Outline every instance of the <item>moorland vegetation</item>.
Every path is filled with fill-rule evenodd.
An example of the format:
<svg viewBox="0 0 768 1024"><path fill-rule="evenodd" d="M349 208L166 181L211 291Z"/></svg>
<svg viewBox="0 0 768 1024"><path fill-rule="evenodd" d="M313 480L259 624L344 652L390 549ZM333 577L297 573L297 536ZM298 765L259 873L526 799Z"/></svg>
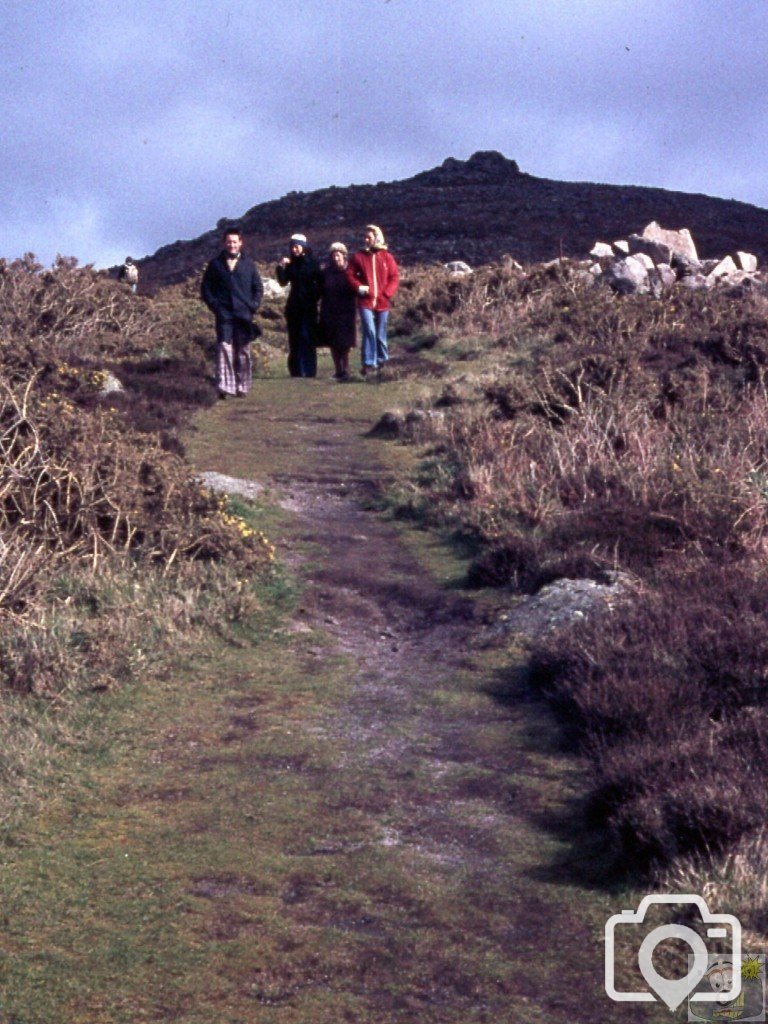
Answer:
<svg viewBox="0 0 768 1024"><path fill-rule="evenodd" d="M473 551L467 583L515 600L561 578L622 579L623 595L611 612L539 643L531 650L527 683L547 696L591 770L587 820L605 840L604 866L728 891L721 900L758 930L768 926L753 877L764 874L763 823L768 812L768 580L764 569L768 523L768 299L758 287L744 294L674 290L660 298L618 295L581 277L574 263L521 267L497 263L455 279L438 267L407 268L392 322L397 356L386 373L424 376L420 415L405 416L399 439L418 446L419 470L397 488L397 512L451 532ZM6 692L3 812L8 814L26 769L17 735L20 699L60 705L161 663L180 641L246 618L257 600L255 581L274 571L269 540L192 477L178 434L188 412L214 398L210 373L212 332L192 279L147 299L68 259L45 271L30 257L0 267L0 680ZM280 300L269 300L263 309L259 364L265 373L284 359ZM126 390L103 394L106 372L115 373Z"/></svg>
<svg viewBox="0 0 768 1024"><path fill-rule="evenodd" d="M137 297L104 275L62 257L46 270L31 255L12 262L0 261L0 687L1 691L0 823L5 823L41 771L56 744L73 742L72 712L83 697L157 670L182 647L189 653L205 633L246 621L258 604L257 583L271 574L275 554L267 537L224 499L198 482L180 453L178 427L189 411L211 397L205 374L206 353L188 290L172 288L153 301ZM104 387L118 374L123 391Z"/></svg>
<svg viewBox="0 0 768 1024"><path fill-rule="evenodd" d="M405 433L426 448L420 472L400 501L403 511L456 530L475 549L468 582L527 594L558 578L622 579L625 597L612 610L534 646L528 680L551 700L573 741L591 765L591 789L585 816L607 841L601 867L675 880L685 891L714 892L756 930L768 928L765 903L754 879L764 877L768 766L768 578L765 567L768 524L768 298L760 286L748 292L674 290L659 298L618 295L584 277L575 264L564 262L524 270L495 265L449 282L437 271L426 272L402 297L399 324L413 344L452 354L457 369L422 416L405 418Z"/></svg>

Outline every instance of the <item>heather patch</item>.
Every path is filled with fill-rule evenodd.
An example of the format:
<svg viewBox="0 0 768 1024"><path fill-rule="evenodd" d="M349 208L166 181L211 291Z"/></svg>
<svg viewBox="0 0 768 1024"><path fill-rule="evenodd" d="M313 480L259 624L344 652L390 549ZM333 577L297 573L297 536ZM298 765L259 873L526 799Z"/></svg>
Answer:
<svg viewBox="0 0 768 1024"><path fill-rule="evenodd" d="M632 598L574 632L534 648L532 681L548 694L592 765L594 785L589 821L604 831L616 868L657 872L709 851L723 855L752 841L766 814L760 797L768 777L761 724L767 705L763 679L768 671L763 610L768 601L763 569L768 521L766 478L768 322L762 295L677 289L665 297L619 296L587 279L575 264L564 262L525 271L510 265L484 268L447 288L435 272L425 276L404 313L408 329L429 332L429 353L448 359L457 339L483 338L483 355L471 374L452 378L416 419L404 412L398 435L422 446L422 468L401 491L399 511L450 527L470 541L476 552L467 579L475 586L528 594L559 578L601 580L618 569L637 581Z"/></svg>

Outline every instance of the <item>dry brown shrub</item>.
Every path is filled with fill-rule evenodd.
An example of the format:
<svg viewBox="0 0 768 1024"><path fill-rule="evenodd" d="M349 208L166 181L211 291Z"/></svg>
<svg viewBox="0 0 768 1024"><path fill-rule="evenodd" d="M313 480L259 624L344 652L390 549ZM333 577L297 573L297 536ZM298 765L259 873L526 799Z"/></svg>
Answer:
<svg viewBox="0 0 768 1024"><path fill-rule="evenodd" d="M139 298L104 275L61 258L46 272L29 257L11 264L0 262L0 540L0 613L26 613L41 588L42 569L86 559L92 567L102 569L106 557L125 554L167 567L181 559L235 559L250 569L268 564L272 556L267 540L227 513L220 499L202 490L166 439L161 444L156 435L136 433L125 421L137 405L114 398L107 407L97 396L105 375L103 358L120 353L122 370L135 366L134 376L197 364L199 389L203 308L188 284L167 290L157 301ZM189 380L177 371L176 407L193 404ZM173 406L166 381L158 401ZM152 384L144 387L145 419Z"/></svg>
<svg viewBox="0 0 768 1024"><path fill-rule="evenodd" d="M0 366L11 379L25 381L32 370L39 372L39 388L60 391L82 406L100 401L98 376L112 370L125 389L109 397L110 404L122 410L133 427L160 434L166 447L181 450L176 434L193 410L215 400L215 335L213 319L199 298L199 278L163 289L153 298L135 294L104 272L96 272L90 267L78 267L76 261L59 257L53 267L44 270L31 255L10 263L0 260ZM252 345L256 373L267 373L278 353L267 337Z"/></svg>
<svg viewBox="0 0 768 1024"><path fill-rule="evenodd" d="M182 461L147 438L128 433L111 413L97 410L87 414L55 396L40 397L34 389L34 378L21 393L0 379L0 532L19 534L61 556L87 556L95 565L105 553L126 550L168 563L180 554L189 556L212 555L228 549L231 531L216 521L221 512L217 499L204 493Z"/></svg>
<svg viewBox="0 0 768 1024"><path fill-rule="evenodd" d="M210 315L198 299L196 281L165 290L154 299L137 296L104 274L62 258L46 271L30 256L12 263L0 261L0 755L0 821L6 823L20 801L45 783L45 767L57 745L80 737L90 717L70 714L82 693L105 691L200 649L212 633L258 623L257 588L273 579L274 552L267 538L197 482L181 456L174 432L189 410L211 400L215 391L209 379L214 334ZM110 370L126 385L119 395L99 393Z"/></svg>
<svg viewBox="0 0 768 1024"><path fill-rule="evenodd" d="M665 891L692 892L700 893L711 906L727 907L740 921L744 929L750 929L756 948L760 938L768 933L768 838L764 826L758 826L724 852L711 851L677 858L661 878Z"/></svg>
<svg viewBox="0 0 768 1024"><path fill-rule="evenodd" d="M0 337L4 360L38 367L46 361L65 360L72 357L145 354L157 345L161 327L168 319L163 310L147 299L133 294L103 273L94 272L90 267L79 268L75 260L58 257L52 269L44 269L30 256L9 263L0 259Z"/></svg>
<svg viewBox="0 0 768 1024"><path fill-rule="evenodd" d="M653 565L668 550L763 549L766 530L765 471L768 416L763 376L768 350L768 325L755 306L717 294L682 293L662 302L644 296L625 298L585 283L566 265L557 265L522 276L515 269L490 268L469 278L460 317L475 306L482 309L500 295L503 309L484 314L483 332L496 316L507 316L515 331L498 338L498 364L461 403L438 400L447 414L431 422L431 439L438 451L450 452L451 486L433 496L444 504L449 516L475 532L480 542L497 548L521 530L535 528L540 541L558 551L575 544L605 560L637 570Z"/></svg>
<svg viewBox="0 0 768 1024"><path fill-rule="evenodd" d="M179 558L238 558L246 565L264 561L266 549L255 535L225 515L220 499L206 493L191 477L184 461L161 445L155 436L136 434L125 420L132 410L129 401L110 409L99 402L97 393L106 371L94 368L119 355L123 369L134 367L134 379L152 378L152 371L174 370L180 392L174 396L166 378L161 396L169 406L195 403L180 368L203 365L203 341L213 333L193 280L166 290L152 300L135 295L108 276L60 257L48 271L29 256L11 263L0 261L0 535L26 541L30 551L45 550L50 558L88 558L95 566L107 553L126 552L167 566ZM11 575L12 579L31 578L31 555ZM144 383L145 397L151 395L152 383Z"/></svg>

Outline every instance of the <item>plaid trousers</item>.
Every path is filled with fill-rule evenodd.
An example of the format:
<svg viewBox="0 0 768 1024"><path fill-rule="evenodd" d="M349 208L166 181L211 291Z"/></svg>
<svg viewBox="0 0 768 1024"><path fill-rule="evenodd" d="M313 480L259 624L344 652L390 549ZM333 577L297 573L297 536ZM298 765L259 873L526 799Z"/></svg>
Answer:
<svg viewBox="0 0 768 1024"><path fill-rule="evenodd" d="M217 347L217 377L218 387L220 391L227 394L246 393L250 390L252 378L252 364L250 344L240 345L219 341Z"/></svg>
<svg viewBox="0 0 768 1024"><path fill-rule="evenodd" d="M247 393L251 387L252 378L251 337L250 326L242 321L218 316L216 325L217 333L217 381L219 391L226 394Z"/></svg>

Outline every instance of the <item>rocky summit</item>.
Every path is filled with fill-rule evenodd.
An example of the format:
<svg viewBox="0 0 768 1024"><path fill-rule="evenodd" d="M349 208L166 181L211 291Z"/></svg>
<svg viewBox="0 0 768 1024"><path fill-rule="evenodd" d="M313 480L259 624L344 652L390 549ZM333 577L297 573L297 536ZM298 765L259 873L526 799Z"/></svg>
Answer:
<svg viewBox="0 0 768 1024"><path fill-rule="evenodd" d="M294 231L305 232L316 251L322 251L331 241L340 240L352 248L359 244L365 224L374 222L382 226L394 252L402 262L444 262L460 260L474 266L509 255L521 262L548 260L560 256L585 257L598 237L609 242L640 231L651 221L692 231L702 259L742 250L755 254L763 263L768 257L768 210L742 202L655 188L549 180L522 172L516 162L495 151L478 152L465 161L448 158L440 166L403 180L364 185L334 186L310 192L291 192L279 199L259 204L236 219L243 231L249 251L259 260L270 263L285 253L287 240ZM221 230L227 219L196 239L172 243L140 261L142 290L150 291L200 273L205 262L218 250Z"/></svg>

